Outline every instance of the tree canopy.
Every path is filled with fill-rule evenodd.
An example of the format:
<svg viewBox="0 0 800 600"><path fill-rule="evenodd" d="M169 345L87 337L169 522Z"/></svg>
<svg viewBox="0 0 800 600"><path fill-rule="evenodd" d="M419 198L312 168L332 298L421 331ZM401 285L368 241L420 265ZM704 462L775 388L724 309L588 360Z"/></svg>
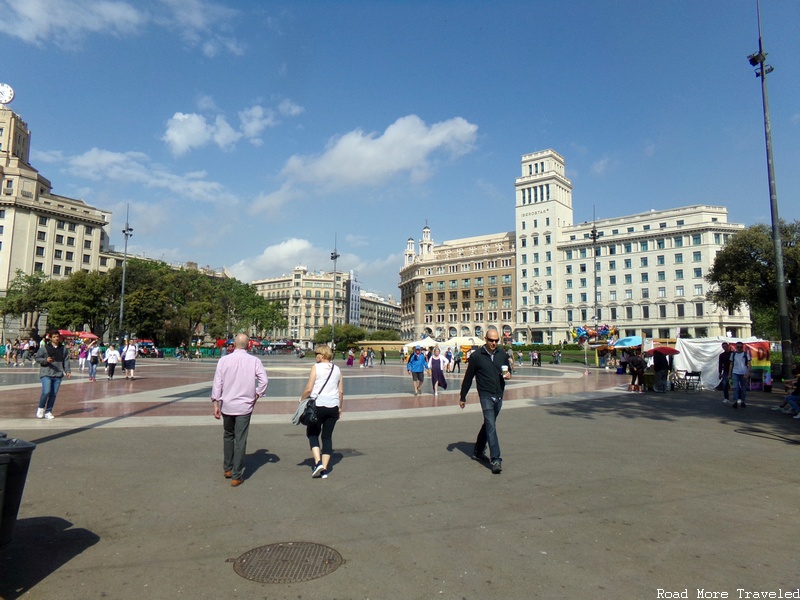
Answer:
<svg viewBox="0 0 800 600"><path fill-rule="evenodd" d="M225 337L239 332L254 333L263 337L273 329L283 328L286 324L280 305L266 300L258 294L254 286L232 279L213 277L195 269L174 270L165 263L128 259L125 276L126 280L122 332L118 331L122 276L122 267L117 267L106 273L77 271L65 279L50 280L42 274L26 275L20 271L11 283L7 296L0 299L0 310L6 315L24 317L24 326L35 329L39 313L47 311L49 328L82 330L87 323L91 332L103 338L108 334L111 339L130 333L140 338L152 339L159 345L178 345L182 342L191 342L201 324L205 333L214 337Z"/></svg>
<svg viewBox="0 0 800 600"><path fill-rule="evenodd" d="M746 304L751 310L756 326L768 329L765 320L772 314L777 320L777 289L774 246L770 227L759 223L733 235L725 246L717 255L713 265L706 278L712 286L706 297L718 305L731 309ZM796 221L792 223L781 222L780 228L781 232L786 290L788 301L789 324L794 349L797 351L800 331L800 222ZM769 335L769 331L757 331L759 335Z"/></svg>

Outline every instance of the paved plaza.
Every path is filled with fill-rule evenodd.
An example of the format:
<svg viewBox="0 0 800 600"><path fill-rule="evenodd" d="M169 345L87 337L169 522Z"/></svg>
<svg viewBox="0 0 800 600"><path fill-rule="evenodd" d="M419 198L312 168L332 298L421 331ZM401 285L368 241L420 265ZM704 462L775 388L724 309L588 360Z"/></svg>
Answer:
<svg viewBox="0 0 800 600"><path fill-rule="evenodd" d="M627 394L625 378L608 371L576 365L524 366L514 374L498 424L504 470L500 476L469 458L481 418L474 389L463 412L457 405L460 377L455 373L446 392L413 397L411 381L398 361L371 369L345 368L345 412L335 431L331 477L312 480L310 453L303 429L289 423L312 363L292 357L265 357L270 388L257 405L250 433L244 485L234 489L222 475L222 425L212 417L209 394L216 361L139 360L135 381L105 380L102 368L94 384L81 372L62 385L52 421L33 419L39 393L38 368L0 366L1 431L36 444L13 542L0 550L0 598L94 598L445 599L462 600L548 598L642 599L677 596L742 598L753 592L793 593L800 588L798 453L800 449L800 422L773 410L781 395L751 392L745 410L731 410L715 391ZM279 542L318 545L339 553L342 566L309 581L264 583L239 576L243 554Z"/></svg>

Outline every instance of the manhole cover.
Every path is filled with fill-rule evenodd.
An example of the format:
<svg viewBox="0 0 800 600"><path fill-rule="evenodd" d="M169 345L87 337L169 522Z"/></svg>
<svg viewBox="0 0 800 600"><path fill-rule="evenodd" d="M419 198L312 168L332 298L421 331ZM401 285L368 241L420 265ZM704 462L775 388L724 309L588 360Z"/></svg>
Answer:
<svg viewBox="0 0 800 600"><path fill-rule="evenodd" d="M319 544L304 542L284 542L259 547L249 551L237 558L227 560L234 563L233 567L236 573L249 580L266 583L292 583L312 580L326 575L336 570L344 561L340 554L331 548Z"/></svg>

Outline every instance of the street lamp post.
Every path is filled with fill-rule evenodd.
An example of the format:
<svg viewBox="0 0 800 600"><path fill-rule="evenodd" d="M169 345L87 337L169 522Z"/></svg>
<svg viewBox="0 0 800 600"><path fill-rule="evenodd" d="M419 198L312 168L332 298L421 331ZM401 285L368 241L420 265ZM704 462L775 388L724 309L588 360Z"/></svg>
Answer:
<svg viewBox="0 0 800 600"><path fill-rule="evenodd" d="M128 219L129 217L129 205L126 214L126 219L125 228L121 231L124 235L124 244L123 267L121 289L121 294L119 316L119 333L118 331L120 347L124 341L123 319L124 309L124 303L126 280L127 254L128 239L132 236L133 229L129 225Z"/></svg>
<svg viewBox="0 0 800 600"><path fill-rule="evenodd" d="M791 368L793 360L788 312L788 305L785 279L780 225L773 159L772 142L766 76L773 71L773 66L765 64L767 53L764 52L762 40L760 10L760 0L757 0L758 38L758 51L748 57L751 66L756 67L755 74L761 81L762 101L763 107L766 150L772 227L772 234L775 258L776 282L778 301L779 324L782 346L782 378L788 380L791 376Z"/></svg>
<svg viewBox="0 0 800 600"><path fill-rule="evenodd" d="M336 297L337 290L336 279L337 265L337 261L340 256L337 252L336 243L336 236L335 239L335 245L334 250L331 254L331 259L334 265L333 278L333 310L331 330L331 348L335 356L335 325L337 302L337 295Z"/></svg>

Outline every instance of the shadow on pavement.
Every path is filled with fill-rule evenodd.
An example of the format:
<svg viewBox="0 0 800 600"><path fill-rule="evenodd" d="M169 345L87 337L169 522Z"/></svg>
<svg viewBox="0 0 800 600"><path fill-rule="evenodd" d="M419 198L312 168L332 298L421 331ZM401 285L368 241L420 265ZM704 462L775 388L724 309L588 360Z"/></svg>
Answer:
<svg viewBox="0 0 800 600"><path fill-rule="evenodd" d="M573 418L592 419L613 414L624 419L645 419L670 422L689 417L713 419L733 426L736 433L760 437L789 444L800 444L800 428L797 421L771 409L781 401L781 397L769 396L748 396L746 409L733 409L722 401L721 395L705 393L638 394L634 393L547 406L548 412L553 415Z"/></svg>
<svg viewBox="0 0 800 600"><path fill-rule="evenodd" d="M14 600L26 594L38 583L99 541L100 537L88 530L80 528L72 528L72 523L64 519L56 517L37 517L17 520L13 542L0 549L0 598L7 600Z"/></svg>

